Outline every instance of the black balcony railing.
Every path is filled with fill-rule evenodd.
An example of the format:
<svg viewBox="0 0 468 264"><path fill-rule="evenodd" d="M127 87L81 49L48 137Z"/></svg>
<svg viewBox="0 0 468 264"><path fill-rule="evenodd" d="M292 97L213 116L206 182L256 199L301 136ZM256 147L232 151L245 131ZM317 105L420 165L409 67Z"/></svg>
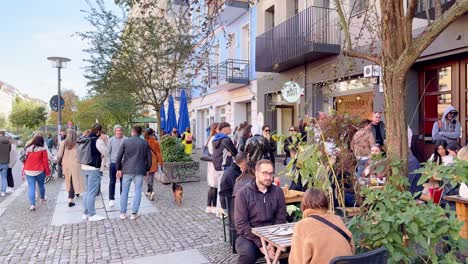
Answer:
<svg viewBox="0 0 468 264"><path fill-rule="evenodd" d="M304 10L256 38L256 71L265 72L280 72L319 58L340 53L340 31L338 15L334 9L313 6Z"/></svg>
<svg viewBox="0 0 468 264"><path fill-rule="evenodd" d="M419 0L417 8L415 13L415 17L425 19L427 19L428 12L431 19L435 19L435 9L434 0ZM456 0L437 0L441 2L441 4L442 12L444 12L448 9L454 4Z"/></svg>
<svg viewBox="0 0 468 264"><path fill-rule="evenodd" d="M172 89L171 94L176 101L180 100L182 90L185 90L187 101L187 102L191 102L192 96L192 92L191 88L177 88L173 90Z"/></svg>
<svg viewBox="0 0 468 264"><path fill-rule="evenodd" d="M216 87L221 86L225 84L238 84L245 85L249 84L250 80L250 69L248 60L241 60L229 59L215 66L209 68L208 81L210 87Z"/></svg>

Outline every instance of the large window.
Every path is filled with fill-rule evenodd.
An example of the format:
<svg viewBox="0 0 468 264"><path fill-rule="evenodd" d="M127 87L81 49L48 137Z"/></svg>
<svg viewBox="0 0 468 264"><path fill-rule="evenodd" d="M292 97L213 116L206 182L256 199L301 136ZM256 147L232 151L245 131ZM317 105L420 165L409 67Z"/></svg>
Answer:
<svg viewBox="0 0 468 264"><path fill-rule="evenodd" d="M435 121L441 118L445 108L452 104L452 67L442 67L424 71L424 93L423 102L424 108L423 112L424 124L424 136L426 141L432 141L432 128Z"/></svg>
<svg viewBox="0 0 468 264"><path fill-rule="evenodd" d="M352 15L357 15L366 10L368 4L368 0L350 0L350 6Z"/></svg>

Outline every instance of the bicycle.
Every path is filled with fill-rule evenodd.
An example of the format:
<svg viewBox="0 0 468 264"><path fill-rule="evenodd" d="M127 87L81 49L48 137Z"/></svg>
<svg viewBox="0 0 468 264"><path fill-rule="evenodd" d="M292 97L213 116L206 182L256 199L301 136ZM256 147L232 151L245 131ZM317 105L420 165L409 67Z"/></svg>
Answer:
<svg viewBox="0 0 468 264"><path fill-rule="evenodd" d="M57 171L57 162L53 161L54 160L49 160L49 164L50 172L51 172L50 176L49 176L45 178L45 182L46 184L51 180L52 180L53 177L54 179L54 175Z"/></svg>

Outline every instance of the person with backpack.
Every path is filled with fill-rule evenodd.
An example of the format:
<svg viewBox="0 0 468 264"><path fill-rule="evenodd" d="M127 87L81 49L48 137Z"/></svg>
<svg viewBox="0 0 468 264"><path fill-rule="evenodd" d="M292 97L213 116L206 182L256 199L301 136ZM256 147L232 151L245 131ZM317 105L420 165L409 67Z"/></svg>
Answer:
<svg viewBox="0 0 468 264"><path fill-rule="evenodd" d="M450 105L444 111L441 119L434 122L432 132L432 138L433 142L444 140L449 144L458 140L461 136L461 124L457 119L458 115L458 111L454 107Z"/></svg>
<svg viewBox="0 0 468 264"><path fill-rule="evenodd" d="M181 138L183 143L185 147L185 153L189 155L193 154L192 153L193 145L193 136L191 132L189 127L187 127L185 132L183 133Z"/></svg>
<svg viewBox="0 0 468 264"><path fill-rule="evenodd" d="M87 191L83 201L84 207L84 211L82 216L82 220L97 221L103 220L107 217L101 216L96 214L95 205L96 193L97 195L100 185L102 174L100 170L102 161L102 155L105 155L106 149L101 148L102 144L98 143L100 135L101 135L102 127L99 123L95 123L91 129L91 133L87 136L83 136L78 139L78 159L81 165L82 175L84 177L86 189Z"/></svg>
<svg viewBox="0 0 468 264"><path fill-rule="evenodd" d="M160 145L154 134L154 130L148 127L145 134L145 139L147 142L151 151L152 159L152 164L150 169L148 173L146 174L145 179L148 187L146 195L147 195L150 201L154 200L155 193L153 188L154 182L154 177L158 170L159 165L163 171L163 158L161 150Z"/></svg>
<svg viewBox="0 0 468 264"><path fill-rule="evenodd" d="M36 134L32 140L29 144L25 146L24 150L25 156L23 170L23 180L26 178L29 187L28 196L30 203L30 211L35 211L36 208L35 203L36 183L39 188L40 199L43 204L46 200L45 195L45 177L51 174L49 165L48 154L48 149L44 141L42 134Z"/></svg>

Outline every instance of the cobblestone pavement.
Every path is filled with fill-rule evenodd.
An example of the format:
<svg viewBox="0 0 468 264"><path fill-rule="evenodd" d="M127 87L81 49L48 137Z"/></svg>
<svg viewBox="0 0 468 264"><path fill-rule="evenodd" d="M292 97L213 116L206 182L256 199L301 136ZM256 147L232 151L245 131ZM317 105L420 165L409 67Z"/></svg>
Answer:
<svg viewBox="0 0 468 264"><path fill-rule="evenodd" d="M224 242L223 235L222 220L204 212L208 188L206 181L206 163L202 162L200 168L201 182L183 183L184 193L183 204L179 207L174 204L170 185L155 184L156 197L153 205L157 208L156 212L143 215L135 221L113 218L98 222L83 222L58 226L51 226L52 218L57 201L57 197L63 184L63 179L56 179L46 185L46 194L49 201L32 213L28 211L27 188L16 194L16 198L6 209L0 217L0 263L120 263L124 261L142 257L149 257L172 252L179 252L189 250L197 250L211 263L236 263L237 255L232 254L229 244ZM199 160L199 155L194 155L195 160Z"/></svg>

